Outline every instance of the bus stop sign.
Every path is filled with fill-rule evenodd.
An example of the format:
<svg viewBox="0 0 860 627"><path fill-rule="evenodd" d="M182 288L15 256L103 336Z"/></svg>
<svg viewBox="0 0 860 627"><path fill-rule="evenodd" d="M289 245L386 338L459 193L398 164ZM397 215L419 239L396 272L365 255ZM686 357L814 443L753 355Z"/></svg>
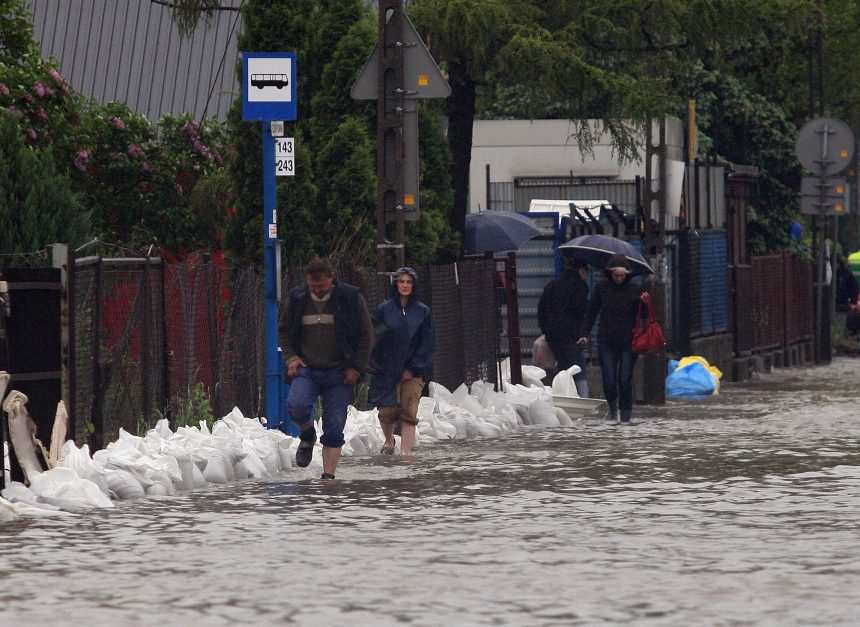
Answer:
<svg viewBox="0 0 860 627"><path fill-rule="evenodd" d="M242 82L243 114L243 121L268 121L295 120L297 116L296 105L296 52L273 52L263 53L243 52L243 78Z"/></svg>

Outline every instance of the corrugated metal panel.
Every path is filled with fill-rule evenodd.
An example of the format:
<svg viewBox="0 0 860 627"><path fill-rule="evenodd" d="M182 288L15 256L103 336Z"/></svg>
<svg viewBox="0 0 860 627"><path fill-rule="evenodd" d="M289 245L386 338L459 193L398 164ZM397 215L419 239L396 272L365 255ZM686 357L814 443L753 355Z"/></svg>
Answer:
<svg viewBox="0 0 860 627"><path fill-rule="evenodd" d="M530 350L531 344L540 334L537 322L537 306L544 287L556 274L555 253L556 239L534 239L521 247L517 252L517 283L519 303L519 311L520 333L523 340L523 347Z"/></svg>
<svg viewBox="0 0 860 627"><path fill-rule="evenodd" d="M701 306L700 313L701 317L699 328L704 333L710 333L727 330L728 326L727 273L727 240L725 231L701 233L700 252L700 298Z"/></svg>
<svg viewBox="0 0 860 627"><path fill-rule="evenodd" d="M501 183L490 183L490 197L488 200L488 210L511 211L516 211L514 201L513 182L503 182Z"/></svg>
<svg viewBox="0 0 860 627"><path fill-rule="evenodd" d="M75 89L103 103L114 101L125 103L133 110L156 122L163 114L192 113L196 120L206 116L224 120L234 98L240 97L240 87L234 71L239 57L235 40L242 27L240 13L236 11L217 11L209 28L202 23L190 37L181 39L166 6L142 0L29 0L35 38L41 43L43 58L55 57L59 62L61 73ZM222 0L222 6L240 7L240 0Z"/></svg>

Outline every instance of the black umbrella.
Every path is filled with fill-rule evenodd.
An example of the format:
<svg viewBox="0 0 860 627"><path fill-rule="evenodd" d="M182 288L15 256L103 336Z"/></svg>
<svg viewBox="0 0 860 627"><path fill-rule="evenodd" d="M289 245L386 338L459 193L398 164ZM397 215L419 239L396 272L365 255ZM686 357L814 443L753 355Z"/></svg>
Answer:
<svg viewBox="0 0 860 627"><path fill-rule="evenodd" d="M604 270L609 259L615 254L622 254L630 261L632 274L652 274L653 270L640 252L635 249L629 242L610 236L599 234L588 234L573 239L558 247L575 257L582 259L588 263Z"/></svg>
<svg viewBox="0 0 860 627"><path fill-rule="evenodd" d="M471 213L466 215L464 238L464 250L470 254L479 254L485 251L497 252L515 250L525 242L541 233L535 224L533 220L515 212L501 211L488 211L480 213Z"/></svg>

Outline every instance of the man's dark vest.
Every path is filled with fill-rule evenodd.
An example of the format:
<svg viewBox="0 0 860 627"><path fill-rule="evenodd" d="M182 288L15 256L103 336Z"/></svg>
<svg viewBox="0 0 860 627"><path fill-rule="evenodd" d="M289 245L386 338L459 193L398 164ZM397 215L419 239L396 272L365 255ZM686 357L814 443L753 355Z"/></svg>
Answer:
<svg viewBox="0 0 860 627"><path fill-rule="evenodd" d="M353 365L360 338L359 291L357 287L348 284L335 281L332 296L335 308L335 328L338 345L344 356L344 361L339 368L343 370ZM305 358L300 352L301 322L307 304L308 294L307 284L293 288L289 293L289 307L290 315L289 326L291 341L293 349L300 357Z"/></svg>

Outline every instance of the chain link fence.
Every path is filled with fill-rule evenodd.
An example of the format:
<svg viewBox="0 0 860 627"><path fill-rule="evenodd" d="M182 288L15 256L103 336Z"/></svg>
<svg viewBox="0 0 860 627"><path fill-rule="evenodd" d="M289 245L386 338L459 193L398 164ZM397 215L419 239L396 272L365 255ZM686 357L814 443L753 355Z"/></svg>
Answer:
<svg viewBox="0 0 860 627"><path fill-rule="evenodd" d="M236 405L245 415L261 415L264 402L264 317L263 276L252 267L231 268L215 263L172 264L158 258L107 259L87 256L75 262L73 356L74 411L78 443L89 442L95 449L117 438L120 428L132 433L142 433L162 417L170 418L174 426L226 414ZM432 309L437 330L437 351L430 378L450 388L482 379L495 382L498 344L494 282L496 269L492 260L470 260L456 264L419 269L424 299ZM391 275L337 263L338 277L360 288L371 310L388 296ZM301 269L288 269L283 278L284 291L305 281Z"/></svg>

